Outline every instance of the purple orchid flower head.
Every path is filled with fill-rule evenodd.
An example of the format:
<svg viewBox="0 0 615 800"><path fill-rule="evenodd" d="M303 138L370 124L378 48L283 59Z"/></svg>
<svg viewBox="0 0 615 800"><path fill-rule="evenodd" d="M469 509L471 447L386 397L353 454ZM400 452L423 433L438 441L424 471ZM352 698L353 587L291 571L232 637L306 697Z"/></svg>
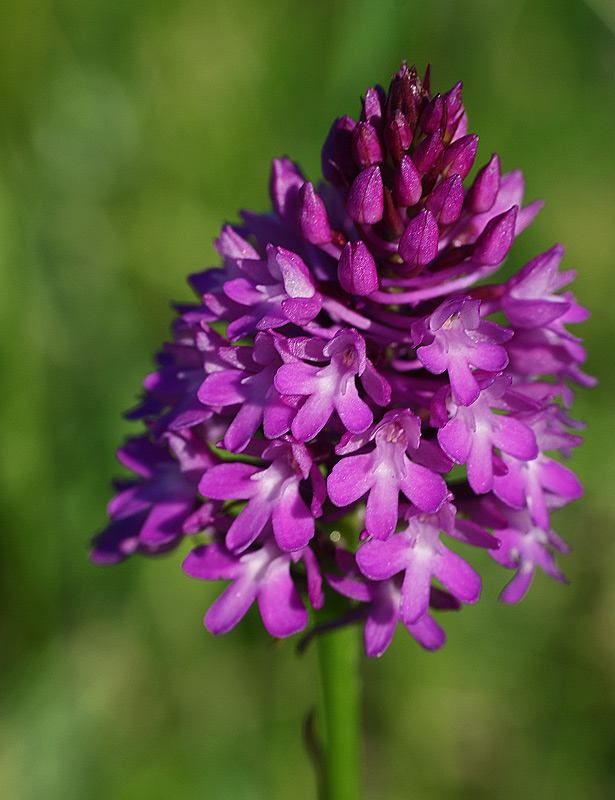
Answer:
<svg viewBox="0 0 615 800"><path fill-rule="evenodd" d="M517 603L527 592L538 567L556 580L564 580L554 556L569 549L553 529L555 511L580 496L583 489L573 472L561 463L582 440L569 411L575 384L590 386L594 380L581 371L586 356L580 339L567 328L588 316L568 288L575 272L559 270L565 249L557 244L500 280L495 274L509 257L515 239L534 219L542 203L524 204L524 179L518 170L503 173L499 157L492 153L471 181L468 177L480 150L478 137L470 132L459 85L432 96L428 79L404 63L385 90L368 88L357 120L344 115L333 123L322 150L323 182L311 182L288 157L272 162L270 213L243 212L242 225L224 225L216 244L223 265L189 277L198 299L179 308L171 338L157 358L157 369L145 379L143 400L130 416L143 421L147 431L120 448L118 458L136 477L120 482L109 506L110 524L94 539L92 561L110 565L131 556L170 553L186 536L195 542L182 567L191 578L228 582L204 618L212 634L229 632L256 601L265 629L276 638L303 631L323 606L348 604L338 624L363 619L366 655L379 657L391 643L398 621L427 650L442 647L446 636L435 615L479 601L480 572L448 545L452 539L489 553L497 564L516 573L500 595L504 603Z"/></svg>

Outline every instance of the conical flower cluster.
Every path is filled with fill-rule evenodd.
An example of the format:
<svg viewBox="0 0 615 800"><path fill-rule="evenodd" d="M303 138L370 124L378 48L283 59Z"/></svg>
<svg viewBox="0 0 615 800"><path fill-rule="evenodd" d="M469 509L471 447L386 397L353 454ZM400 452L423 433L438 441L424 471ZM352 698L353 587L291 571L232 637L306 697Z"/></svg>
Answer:
<svg viewBox="0 0 615 800"><path fill-rule="evenodd" d="M556 459L581 442L569 413L573 384L592 385L580 368L586 356L580 342L566 327L588 316L565 287L575 274L557 271L564 251L558 244L534 259L507 281L495 278L515 239L539 212L539 201L523 206L524 181L519 171L502 174L496 154L470 180L479 138L468 133L460 83L444 94L431 95L428 78L403 64L388 89L368 88L358 122L345 116L334 123L322 152L323 183L315 187L289 159L274 160L270 188L273 210L267 214L244 213L242 225L224 227L216 244L223 265L190 277L199 302L179 308L172 339L158 356L158 369L144 380L144 401L130 416L143 419L147 431L120 448L119 458L137 477L121 485L109 508L112 523L94 540L93 561L114 564L132 554L155 555L174 549L187 536L195 542L182 567L193 578L231 581L204 617L208 629L217 635L233 629L256 599L266 630L281 638L305 629L311 608L319 609L334 592L347 598L347 619L364 619L366 655L381 656L400 621L425 649L438 649L446 638L431 612L478 601L481 577L450 545L452 539L483 549L514 574L500 596L508 604L522 599L538 566L557 580L564 580L553 555L568 549L552 527L552 512L583 494L576 476Z"/></svg>

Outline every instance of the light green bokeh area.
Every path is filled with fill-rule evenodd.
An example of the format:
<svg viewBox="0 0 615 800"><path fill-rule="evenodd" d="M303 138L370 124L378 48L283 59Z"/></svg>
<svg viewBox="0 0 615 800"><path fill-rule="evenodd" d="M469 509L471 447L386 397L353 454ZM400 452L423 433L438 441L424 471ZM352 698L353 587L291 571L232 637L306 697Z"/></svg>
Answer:
<svg viewBox="0 0 615 800"><path fill-rule="evenodd" d="M515 269L559 240L568 248L562 267L579 271L574 293L593 315L580 329L589 350L587 370L601 379L596 390L579 390L574 415L587 420L586 442L572 461L587 488L585 498L555 515L556 528L573 546L563 565L571 585L563 587L539 574L523 604L510 609L496 600L509 575L482 553L468 555L485 577L480 604L441 618L450 640L435 656L421 651L401 627L385 657L365 664L365 781L369 800L609 798L615 796L615 595L613 315L615 243L615 15L608 0L486 3L479 0L276 2L261 7L251 2L6 0L0 5L0 300L2 400L0 508L2 513L0 796L17 800L156 800L170 797L251 800L311 799L317 790L300 729L318 697L314 652L296 658L293 641L275 643L265 635L256 612L228 636L216 640L201 627L203 613L221 589L182 576L180 553L154 561L132 560L111 571L94 568L87 559L89 537L104 526L116 446L138 429L120 416L131 405L173 318L168 302L190 299L185 275L218 262L211 241L240 208L266 210L270 159L287 153L317 181L321 145L335 116L359 114L359 97L370 84L386 84L401 62L432 63L432 88L445 91L462 78L471 131L480 134L478 164L498 151L505 169L523 168L529 200L544 197L546 207L510 252L509 265Z"/></svg>

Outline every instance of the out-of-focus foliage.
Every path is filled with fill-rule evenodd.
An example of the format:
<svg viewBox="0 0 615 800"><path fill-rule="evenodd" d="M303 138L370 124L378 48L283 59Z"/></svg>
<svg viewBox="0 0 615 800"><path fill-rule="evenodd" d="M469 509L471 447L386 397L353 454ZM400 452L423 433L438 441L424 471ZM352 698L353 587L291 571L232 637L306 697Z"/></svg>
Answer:
<svg viewBox="0 0 615 800"><path fill-rule="evenodd" d="M357 113L360 93L375 82L386 83L404 58L422 68L432 61L432 87L446 91L461 77L472 131L481 135L477 165L497 150L505 170L521 166L527 178L527 200L543 196L547 206L510 252L516 267L559 240L568 247L562 268L579 270L574 293L594 314L582 328L589 352L588 371L601 379L598 389L579 391L575 413L590 423L574 465L587 489L585 498L555 515L556 526L574 550L563 566L572 584L567 588L539 578L520 607L506 608L495 597L508 576L492 563L479 605L445 620L450 643L437 655L426 654L406 636L398 636L382 660L364 664L367 798L607 798L615 795L615 438L612 302L615 290L615 16L607 0L535 2L317 0L311 3L227 1L5 0L0 6L0 149L1 503L0 795L17 800L78 797L85 800L314 798L315 782L301 736L302 723L317 700L314 653L297 658L292 644L269 641L256 616L219 641L202 630L201 619L216 590L181 575L178 558L129 562L109 572L87 562L89 536L104 525L115 448L133 428L120 415L132 402L172 319L168 301L190 299L184 276L218 261L210 242L224 220L236 220L238 208L266 209L270 158L287 153L317 181L320 147L334 116Z"/></svg>

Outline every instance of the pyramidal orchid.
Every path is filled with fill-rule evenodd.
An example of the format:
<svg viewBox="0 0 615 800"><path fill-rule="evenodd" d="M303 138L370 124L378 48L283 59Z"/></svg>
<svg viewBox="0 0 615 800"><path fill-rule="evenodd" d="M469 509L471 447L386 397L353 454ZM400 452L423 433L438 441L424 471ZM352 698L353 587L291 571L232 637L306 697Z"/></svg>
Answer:
<svg viewBox="0 0 615 800"><path fill-rule="evenodd" d="M509 603L526 592L536 564L558 578L552 552L566 550L552 528L552 511L582 494L577 478L554 458L581 443L565 410L572 400L571 384L592 385L580 368L585 356L579 340L566 327L587 317L570 292L559 292L575 275L558 269L564 249L556 244L502 283L495 278L515 239L540 210L539 201L523 206L524 181L519 171L502 174L496 154L469 180L479 138L469 132L459 84L447 93L431 95L428 78L403 64L386 93L380 86L367 90L359 120L336 119L322 150L323 183L315 187L289 159L274 160L271 182L272 211L263 215L245 213L241 226L225 226L216 244L224 266L191 276L199 301L182 309L170 342L159 356L159 369L145 380L144 402L132 416L143 418L147 431L120 448L119 457L139 477L121 486L109 509L111 524L95 540L91 559L100 564L116 563L135 553L154 555L174 549L185 536L199 539L183 566L187 574L203 579L244 581L257 574L244 598L280 596L279 614L263 613L263 623L273 636L289 635L309 624L307 612L299 614L295 593L309 605L322 605L321 591L309 590L305 567L326 577L330 590L352 597L368 621L375 599L395 575L403 575L395 616L411 628L430 613L429 592L434 576L458 602L476 602L481 581L464 560L446 547L447 536L488 549L499 564L524 576L502 595ZM336 522L342 514L361 521L362 536L350 540L339 534ZM348 572L340 571L336 548L355 554ZM372 642L372 626L365 625L367 654L383 651ZM205 622L216 634L233 626L209 622ZM454 464L466 469L447 479ZM499 511L487 518L486 503ZM350 592L348 581L364 586Z"/></svg>
<svg viewBox="0 0 615 800"><path fill-rule="evenodd" d="M146 430L121 448L118 457L137 477L122 484L109 507L110 525L95 538L91 559L97 564L114 564L130 556L166 554L186 539L195 545L182 566L187 575L202 580L231 581L205 616L205 626L216 635L232 629L255 600L269 634L282 638L306 629L314 609L327 610L327 626L363 619L366 655L381 656L391 641L398 622L426 649L441 648L446 636L433 614L479 600L481 577L463 558L470 547L486 550L498 564L514 573L500 598L510 604L525 596L537 567L562 581L554 555L568 550L553 528L555 511L583 493L578 480L558 459L582 442L569 413L574 387L594 384L580 369L586 356L580 341L567 327L588 317L566 286L575 273L559 270L564 248L557 244L506 278L497 277L517 237L533 221L542 203L524 204L524 179L519 171L503 173L495 153L471 178L479 139L469 131L459 83L446 93L431 94L429 71L423 79L404 62L386 90L368 88L357 120L344 116L333 123L322 150L323 183L313 184L289 158L274 159L270 184L272 210L263 214L244 212L242 224L224 226L216 245L223 265L191 276L196 303L180 307L171 340L158 356L158 369L145 379L143 402L130 416L142 419Z"/></svg>
<svg viewBox="0 0 615 800"><path fill-rule="evenodd" d="M400 624L426 650L438 650L447 639L438 614L479 601L482 578L464 556L477 547L511 573L499 598L513 604L525 597L538 567L552 579L565 580L555 558L569 549L554 529L554 512L583 493L577 477L560 461L582 442L570 413L574 386L595 383L581 368L586 356L580 339L567 328L589 316L567 289L575 272L559 269L565 250L558 243L517 270L504 266L515 239L540 211L540 200L524 205L524 181L520 170L503 173L496 153L471 176L479 138L469 132L460 83L444 94L430 92L430 69L423 78L404 62L387 89L368 88L358 119L335 119L322 149L323 182L314 185L289 158L274 159L270 179L271 210L263 214L243 212L241 224L224 226L215 244L223 265L190 276L197 301L179 307L171 339L157 356L157 369L144 379L142 403L128 415L146 428L118 450L118 458L134 477L120 482L109 508L110 523L94 540L91 558L98 565L113 565L136 554L154 556L188 548L182 570L193 579L228 582L204 617L212 634L228 633L256 602L265 630L278 639L310 629L318 636L324 703L323 797L332 800L358 798L358 696L356 649L349 639L334 640L362 623L366 656L382 656Z"/></svg>

